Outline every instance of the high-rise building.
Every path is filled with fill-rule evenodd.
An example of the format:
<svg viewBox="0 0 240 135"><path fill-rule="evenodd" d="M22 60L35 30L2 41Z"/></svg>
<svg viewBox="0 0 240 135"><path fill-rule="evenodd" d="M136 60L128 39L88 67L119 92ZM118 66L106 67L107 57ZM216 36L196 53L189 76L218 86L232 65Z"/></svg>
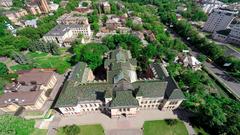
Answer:
<svg viewBox="0 0 240 135"><path fill-rule="evenodd" d="M212 32L213 32L226 29L231 23L234 18L235 18L238 13L238 11L235 11L227 9L214 9L214 10L210 15L206 23L204 24L203 31Z"/></svg>
<svg viewBox="0 0 240 135"><path fill-rule="evenodd" d="M46 0L39 0L38 3L38 4L40 8L43 13L47 13L50 12L50 9Z"/></svg>

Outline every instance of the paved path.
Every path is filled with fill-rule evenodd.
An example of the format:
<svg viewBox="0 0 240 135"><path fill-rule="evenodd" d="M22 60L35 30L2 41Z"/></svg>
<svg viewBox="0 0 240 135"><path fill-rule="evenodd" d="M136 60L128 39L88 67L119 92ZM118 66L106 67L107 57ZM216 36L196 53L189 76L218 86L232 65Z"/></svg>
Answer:
<svg viewBox="0 0 240 135"><path fill-rule="evenodd" d="M56 116L53 121L49 126L49 128L48 135L53 135L56 133L56 129L63 126L75 124L78 125L100 124L103 126L106 135L141 135L143 134L141 128L143 127L144 121L153 120L173 119L177 119L178 117L178 113L170 111L149 110L142 110L138 112L138 114L134 117L127 118L123 117L119 119L117 118L110 118L104 114L96 112L86 114L77 116L78 115L72 116L65 116L67 117ZM194 132L192 127L188 124L187 120L185 124L187 129L188 131L189 129L189 134L190 133ZM184 115L185 117L189 115Z"/></svg>

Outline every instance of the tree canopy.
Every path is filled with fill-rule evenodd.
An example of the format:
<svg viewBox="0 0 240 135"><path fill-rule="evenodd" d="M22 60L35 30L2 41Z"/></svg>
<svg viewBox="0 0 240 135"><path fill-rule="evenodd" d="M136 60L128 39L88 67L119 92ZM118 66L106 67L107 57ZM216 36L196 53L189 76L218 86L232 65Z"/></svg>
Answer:
<svg viewBox="0 0 240 135"><path fill-rule="evenodd" d="M93 70L95 69L103 63L103 55L108 51L108 47L104 45L95 43L91 43L84 45L80 44L76 45L73 47L73 51L75 54L72 59L73 62L76 63L79 61L82 61L87 63L89 67Z"/></svg>
<svg viewBox="0 0 240 135"><path fill-rule="evenodd" d="M0 75L4 75L8 74L8 68L7 67L4 63L0 62Z"/></svg>

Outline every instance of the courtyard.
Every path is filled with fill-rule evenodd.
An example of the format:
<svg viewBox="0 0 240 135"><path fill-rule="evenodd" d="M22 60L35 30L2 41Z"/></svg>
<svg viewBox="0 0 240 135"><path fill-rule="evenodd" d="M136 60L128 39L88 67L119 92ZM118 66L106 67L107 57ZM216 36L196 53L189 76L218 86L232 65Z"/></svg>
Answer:
<svg viewBox="0 0 240 135"><path fill-rule="evenodd" d="M138 113L135 117L131 117L111 118L109 117L104 114L98 112L94 112L81 115L63 116L56 115L52 122L50 124L48 133L51 135L57 134L57 133L56 129L68 125L91 125L100 124L103 128L105 132L106 135L142 135L143 133L142 129L143 131L144 122L147 121L161 120L168 119L178 119L178 115L175 113L171 111L148 110L147 110L142 110L138 112ZM178 123L177 122L176 133L181 132L183 132L183 135L185 134L185 131L190 132L192 128L188 123L184 122L180 122L180 124ZM151 130L155 130L157 129L159 125L163 125L168 128L168 129L172 129L172 127L167 127L169 125L165 125L167 124L161 122L160 124L155 124L154 129L149 129ZM186 128L182 130L182 127L186 127ZM144 129L147 131L148 129L149 128ZM175 133L175 129L173 132ZM181 129L180 131L177 130Z"/></svg>

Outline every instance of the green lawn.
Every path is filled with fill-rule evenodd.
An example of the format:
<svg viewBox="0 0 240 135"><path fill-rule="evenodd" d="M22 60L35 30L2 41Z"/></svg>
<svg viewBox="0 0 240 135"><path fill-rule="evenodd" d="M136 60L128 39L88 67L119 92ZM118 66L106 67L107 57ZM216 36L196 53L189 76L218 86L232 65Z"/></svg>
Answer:
<svg viewBox="0 0 240 135"><path fill-rule="evenodd" d="M104 135L104 130L101 125L97 124L98 125L82 125L78 126L80 127L80 134L78 135ZM58 131L57 135L67 135L65 134L64 134L62 129L61 127Z"/></svg>
<svg viewBox="0 0 240 135"><path fill-rule="evenodd" d="M176 124L171 126L172 125L168 125L164 120L158 120L154 121L148 121L144 122L144 135L188 135L187 129L186 128L182 121L179 120L178 119Z"/></svg>
<svg viewBox="0 0 240 135"><path fill-rule="evenodd" d="M53 55L45 53L39 52L30 52L26 55L30 60L31 58L32 64L33 62L32 66L28 65L16 65L11 67L11 68L13 71L24 70L28 70L34 67L35 68L55 68L58 73L63 74L67 69L71 67L70 63L68 62L71 56L69 55Z"/></svg>
<svg viewBox="0 0 240 135"><path fill-rule="evenodd" d="M30 134L32 135L47 135L47 129L39 129L35 128L33 132L33 133Z"/></svg>

